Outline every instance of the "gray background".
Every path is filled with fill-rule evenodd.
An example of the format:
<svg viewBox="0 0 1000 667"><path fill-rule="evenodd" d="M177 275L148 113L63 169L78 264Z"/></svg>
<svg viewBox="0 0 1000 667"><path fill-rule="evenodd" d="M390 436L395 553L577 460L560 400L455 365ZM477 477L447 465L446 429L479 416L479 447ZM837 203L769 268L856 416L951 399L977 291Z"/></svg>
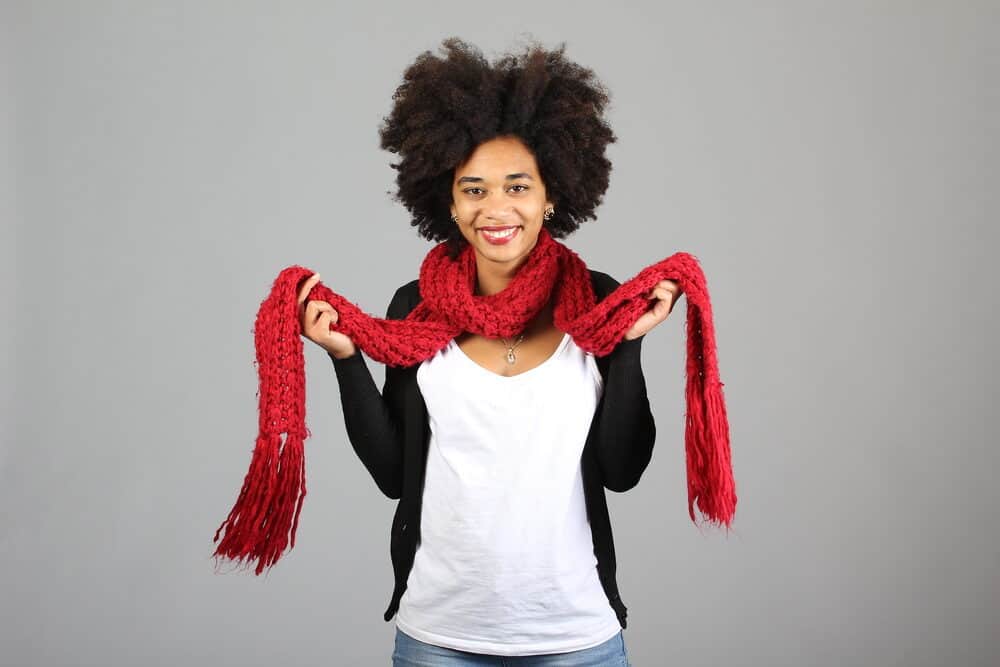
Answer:
<svg viewBox="0 0 1000 667"><path fill-rule="evenodd" d="M388 665L394 626L381 620L393 583L387 542L394 503L380 494L347 442L333 368L322 350L306 341L309 490L296 545L266 577L214 569L212 536L236 499L253 448L257 410L252 328L257 308L280 269L297 262L321 272L325 283L380 317L395 287L414 277L429 246L409 227L405 209L389 201L392 156L378 149L376 131L405 65L452 33L479 45L491 58L532 36L593 68L612 90L613 180L598 216L567 241L589 264L622 280L680 249L700 257L713 299L740 501L733 533L695 527L687 517L683 446L683 303L644 342L643 364L660 433L652 462L638 488L610 496L622 594L630 612L625 639L635 666L658 665L994 665L1000 662L997 381L998 316L992 264L998 243L998 13L996 3L946 2L594 3L244 3L18 2L3 8L0 284L5 302L0 484L0 663L14 665ZM368 360L381 387L382 367Z"/></svg>

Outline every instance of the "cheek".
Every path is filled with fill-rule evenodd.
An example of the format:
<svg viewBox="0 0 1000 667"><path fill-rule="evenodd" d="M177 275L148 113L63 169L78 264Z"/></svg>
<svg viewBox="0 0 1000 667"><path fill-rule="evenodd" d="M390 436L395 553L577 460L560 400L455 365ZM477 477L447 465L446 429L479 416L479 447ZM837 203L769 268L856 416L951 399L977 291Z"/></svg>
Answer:
<svg viewBox="0 0 1000 667"><path fill-rule="evenodd" d="M461 233L467 240L471 241L476 237L476 233L472 216L466 215L468 216L459 218L464 221L458 225ZM461 217L461 212L459 214Z"/></svg>
<svg viewBox="0 0 1000 667"><path fill-rule="evenodd" d="M540 224L542 221L544 212L544 208L542 204L533 204L532 205L524 208L523 211L523 217L531 224Z"/></svg>
<svg viewBox="0 0 1000 667"><path fill-rule="evenodd" d="M456 204L455 209L458 217L464 227L472 224L479 215L480 211L478 206L472 203L466 202Z"/></svg>

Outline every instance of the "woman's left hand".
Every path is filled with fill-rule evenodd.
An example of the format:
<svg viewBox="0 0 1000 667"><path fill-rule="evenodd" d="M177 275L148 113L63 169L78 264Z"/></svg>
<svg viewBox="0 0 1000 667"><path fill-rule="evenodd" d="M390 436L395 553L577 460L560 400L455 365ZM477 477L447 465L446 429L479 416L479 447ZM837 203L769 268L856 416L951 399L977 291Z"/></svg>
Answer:
<svg viewBox="0 0 1000 667"><path fill-rule="evenodd" d="M656 299L648 311L644 313L626 333L624 339L630 340L643 336L668 317L678 296L682 293L677 283L671 280L661 280L646 297L650 299Z"/></svg>

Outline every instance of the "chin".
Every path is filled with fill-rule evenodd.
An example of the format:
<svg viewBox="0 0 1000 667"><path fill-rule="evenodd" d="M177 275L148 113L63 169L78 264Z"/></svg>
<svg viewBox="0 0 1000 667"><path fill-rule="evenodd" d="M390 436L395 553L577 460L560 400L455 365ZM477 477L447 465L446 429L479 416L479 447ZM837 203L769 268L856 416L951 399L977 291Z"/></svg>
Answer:
<svg viewBox="0 0 1000 667"><path fill-rule="evenodd" d="M508 262L523 258L530 253L530 249L534 248L534 240L528 243L518 242L510 245L500 246L495 246L488 243L482 244L482 243L475 246L480 255L489 260L500 262Z"/></svg>

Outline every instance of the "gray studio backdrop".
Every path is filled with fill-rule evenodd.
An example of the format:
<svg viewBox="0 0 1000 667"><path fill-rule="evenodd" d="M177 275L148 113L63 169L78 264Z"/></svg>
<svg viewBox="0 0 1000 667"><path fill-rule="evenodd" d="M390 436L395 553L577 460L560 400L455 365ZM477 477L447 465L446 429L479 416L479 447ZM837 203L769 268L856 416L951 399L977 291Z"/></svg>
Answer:
<svg viewBox="0 0 1000 667"><path fill-rule="evenodd" d="M266 577L214 569L212 535L234 502L254 448L257 404L252 327L257 308L281 268L302 263L372 314L382 315L395 287L413 278L428 248L388 196L394 174L375 134L404 68L419 53L456 34L494 56L533 37L593 68L612 90L613 180L598 216L567 241L589 264L622 280L680 249L700 257L712 295L740 501L733 533L695 527L687 517L683 439L684 301L644 343L643 362L659 434L653 460L638 488L609 496L622 594L630 613L625 639L635 666L977 666L998 665L997 339L998 10L994 2L559 3L143 3L7 2L2 16L2 288L6 309L0 497L0 664L16 666L123 665L389 665L394 625L381 620L393 583L387 543L394 502L381 495L347 442L332 363L307 340L308 491L296 545ZM380 387L384 369L368 360Z"/></svg>

